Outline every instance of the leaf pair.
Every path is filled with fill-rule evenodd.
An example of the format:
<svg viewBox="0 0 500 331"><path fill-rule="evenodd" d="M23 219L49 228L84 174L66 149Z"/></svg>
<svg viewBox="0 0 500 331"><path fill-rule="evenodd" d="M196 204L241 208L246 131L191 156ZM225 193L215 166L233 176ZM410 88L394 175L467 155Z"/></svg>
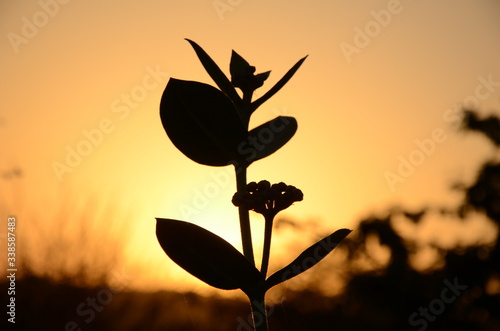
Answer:
<svg viewBox="0 0 500 331"><path fill-rule="evenodd" d="M227 290L240 289L248 295L257 289L265 291L278 284L294 277L309 269L320 261L340 243L352 230L340 229L311 246L296 258L292 263L278 271L265 280L259 271L237 250L233 246L223 239L209 231L190 223L176 220L157 218L156 235L161 246L167 255L182 268L204 282L214 287Z"/></svg>
<svg viewBox="0 0 500 331"><path fill-rule="evenodd" d="M251 113L261 104L282 88L300 66L305 58L299 61L275 86L262 97L252 103L242 99L235 90L235 86L201 47L188 39L203 65L220 89L198 82L175 79L170 79L161 99L160 110L160 115L164 129L172 142L179 150L192 160L201 164L213 166L223 166L231 164L247 166L253 162L272 154L288 142L297 130L297 121L291 117L280 116L248 132L248 124ZM243 58L233 51L230 69L233 79L239 82L235 84L244 90L249 91L261 85L271 72L253 75L253 68Z"/></svg>
<svg viewBox="0 0 500 331"><path fill-rule="evenodd" d="M223 166L231 164L248 165L253 162L274 153L291 139L297 130L297 123L294 117L280 116L248 132L238 115L233 103L222 93L212 86L198 82L170 79L162 98L160 108L161 120L167 134L174 145L189 158L201 164L213 166Z"/></svg>

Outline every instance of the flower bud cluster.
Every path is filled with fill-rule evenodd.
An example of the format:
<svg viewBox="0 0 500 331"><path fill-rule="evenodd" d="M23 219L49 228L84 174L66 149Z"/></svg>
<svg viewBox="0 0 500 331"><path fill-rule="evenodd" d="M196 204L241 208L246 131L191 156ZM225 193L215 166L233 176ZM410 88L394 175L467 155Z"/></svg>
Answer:
<svg viewBox="0 0 500 331"><path fill-rule="evenodd" d="M295 202L303 200L303 192L295 187L282 182L271 185L268 180L263 180L258 183L252 182L246 185L246 190L242 192L236 192L233 197L232 201L234 205L248 210L252 210L265 216L270 216L274 217L278 212L287 208Z"/></svg>

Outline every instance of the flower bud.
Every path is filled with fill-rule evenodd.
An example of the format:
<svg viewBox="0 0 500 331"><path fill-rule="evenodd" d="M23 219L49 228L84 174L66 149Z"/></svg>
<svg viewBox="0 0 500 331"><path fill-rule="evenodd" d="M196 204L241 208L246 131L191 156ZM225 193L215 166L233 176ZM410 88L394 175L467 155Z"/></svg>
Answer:
<svg viewBox="0 0 500 331"><path fill-rule="evenodd" d="M257 185L259 186L257 186L259 191L263 191L267 190L271 187L270 182L266 180L264 180L260 181Z"/></svg>
<svg viewBox="0 0 500 331"><path fill-rule="evenodd" d="M255 182L251 182L247 184L246 189L247 191L252 193L256 191L257 189L257 183Z"/></svg>
<svg viewBox="0 0 500 331"><path fill-rule="evenodd" d="M287 186L285 183L281 182L280 183L274 184L272 186L273 189L276 190L281 193L282 192L284 192L286 190Z"/></svg>
<svg viewBox="0 0 500 331"><path fill-rule="evenodd" d="M302 191L300 189L296 189L292 191L293 200L296 201L302 201L304 196Z"/></svg>
<svg viewBox="0 0 500 331"><path fill-rule="evenodd" d="M303 199L303 195L302 191L293 186L289 185L291 186L288 186L285 193L289 196L288 197L294 201L300 201Z"/></svg>
<svg viewBox="0 0 500 331"><path fill-rule="evenodd" d="M245 194L242 192L237 192L233 195L232 202L237 208L243 204Z"/></svg>

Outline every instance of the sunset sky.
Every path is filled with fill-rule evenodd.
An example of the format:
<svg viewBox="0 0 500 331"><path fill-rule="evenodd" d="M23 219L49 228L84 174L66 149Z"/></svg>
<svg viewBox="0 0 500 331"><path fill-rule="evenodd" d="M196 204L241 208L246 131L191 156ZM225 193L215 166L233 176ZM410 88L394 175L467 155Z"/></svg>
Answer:
<svg viewBox="0 0 500 331"><path fill-rule="evenodd" d="M155 217L185 219L211 230L240 248L240 239L236 208L229 203L236 187L232 167L215 168L195 164L175 148L166 135L159 118L159 102L169 77L214 84L184 37L196 41L229 76L229 59L233 48L261 72L272 70L269 80L255 94L262 95L302 57L310 55L290 82L252 116L251 128L279 115L295 116L299 127L293 139L276 153L250 166L248 180L282 182L302 188L305 198L287 210L286 215L304 223L313 220L321 223L321 231L355 226L357 219L396 202L415 208L431 202L453 203L459 195L449 194L449 185L459 179L472 179L474 168L493 151L480 137L456 132L460 104L479 108L480 113L500 112L500 2L496 0L309 1L220 0L154 1L82 1L32 0L0 3L1 65L0 134L0 210L3 223L8 215L17 215L20 233L27 236L34 219L49 227L61 210L93 201L100 210L111 210L122 218L100 223L96 231L107 231L126 244L127 271L140 287L155 270L166 286L191 277L167 259L155 239ZM254 236L260 242L261 224L256 216ZM100 211L88 211L89 218L98 216ZM22 176L15 176L13 169L22 169ZM69 212L67 222L75 215Z"/></svg>

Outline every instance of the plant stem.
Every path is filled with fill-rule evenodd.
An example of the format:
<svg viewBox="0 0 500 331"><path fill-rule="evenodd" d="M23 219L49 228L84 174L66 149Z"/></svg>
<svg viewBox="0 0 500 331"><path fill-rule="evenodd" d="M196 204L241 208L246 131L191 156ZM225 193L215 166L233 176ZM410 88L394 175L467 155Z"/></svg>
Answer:
<svg viewBox="0 0 500 331"><path fill-rule="evenodd" d="M249 215L249 211L244 208L240 206L238 209L239 213L240 225L242 240L243 253L246 258L255 266L254 256L253 251L251 231L250 224ZM237 191L240 192L244 191L246 188L246 167L239 168L235 166L236 170Z"/></svg>
<svg viewBox="0 0 500 331"><path fill-rule="evenodd" d="M243 104L249 107L251 105L251 101L253 93L253 91L243 92Z"/></svg>
<svg viewBox="0 0 500 331"><path fill-rule="evenodd" d="M243 122L247 130L249 130L248 129L251 113L250 108L251 110L251 101L253 93L253 92L254 91L250 92L243 93L242 105L239 110L240 115Z"/></svg>
<svg viewBox="0 0 500 331"><path fill-rule="evenodd" d="M261 273L264 278L266 277L267 272L269 263L270 253L271 239L272 235L273 215L266 215L265 218L265 226L264 241L263 252L261 268Z"/></svg>
<svg viewBox="0 0 500 331"><path fill-rule="evenodd" d="M250 296L249 297L251 304L253 321L254 323L254 331L268 331L267 316L267 312L265 308L265 291L259 291Z"/></svg>

